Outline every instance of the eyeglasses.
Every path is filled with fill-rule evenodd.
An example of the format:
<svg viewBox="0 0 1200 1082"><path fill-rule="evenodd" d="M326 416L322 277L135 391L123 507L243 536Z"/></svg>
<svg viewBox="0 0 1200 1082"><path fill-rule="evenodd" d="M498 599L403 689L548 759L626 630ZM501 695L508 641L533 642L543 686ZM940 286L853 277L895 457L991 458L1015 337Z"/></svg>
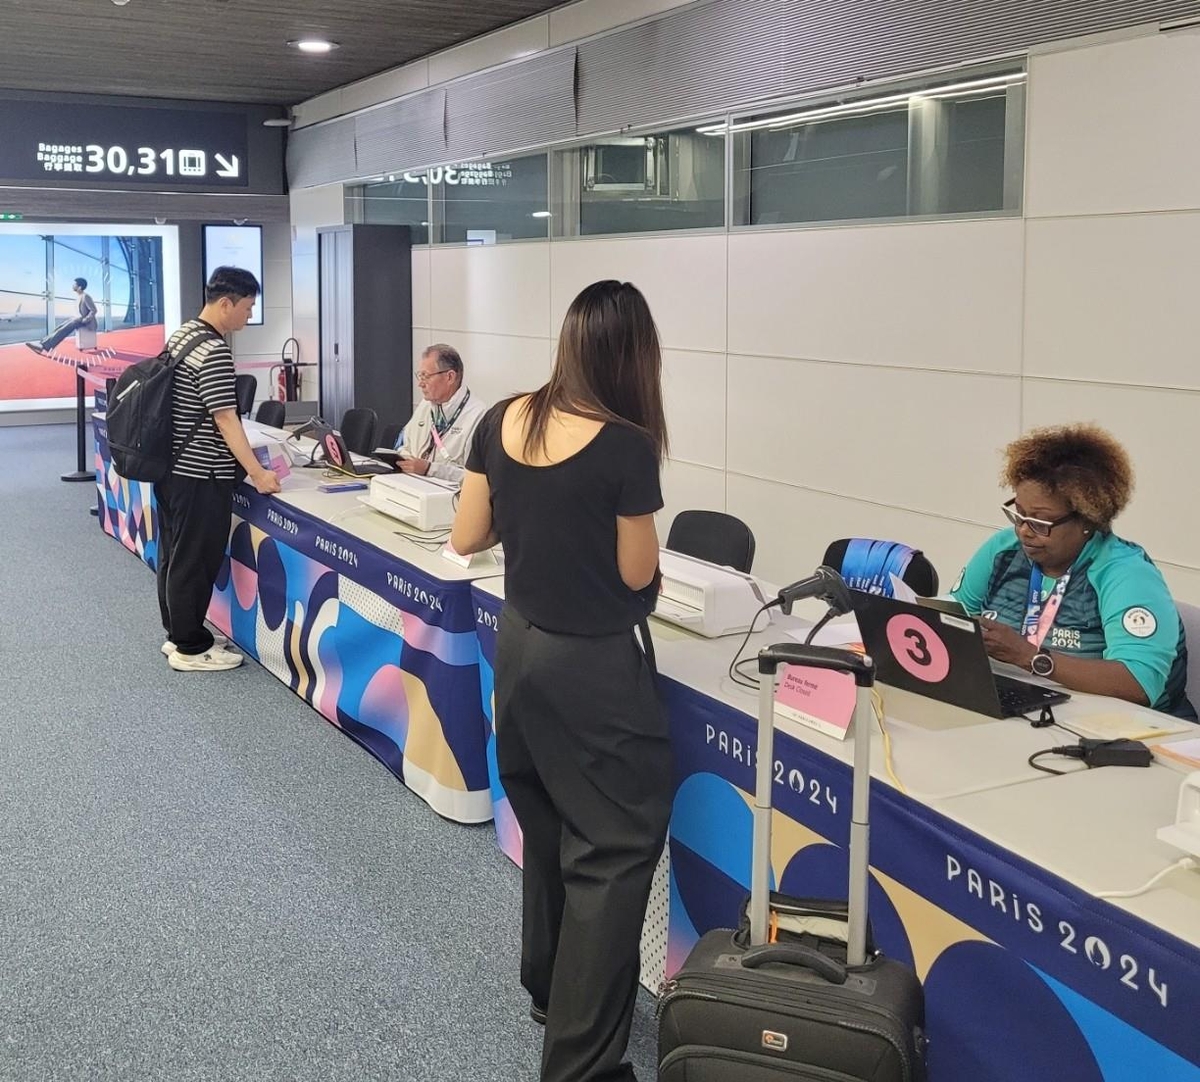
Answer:
<svg viewBox="0 0 1200 1082"><path fill-rule="evenodd" d="M416 376L416 381L419 385L423 385L438 375L443 374L452 369L439 369L431 373L418 372Z"/></svg>
<svg viewBox="0 0 1200 1082"><path fill-rule="evenodd" d="M1019 529L1022 525L1027 526L1034 535L1042 537L1049 537L1053 529L1077 517L1078 513L1074 510L1056 520L1048 520L1033 518L1021 514L1014 509L1015 497L1002 505L1002 510L1014 527Z"/></svg>

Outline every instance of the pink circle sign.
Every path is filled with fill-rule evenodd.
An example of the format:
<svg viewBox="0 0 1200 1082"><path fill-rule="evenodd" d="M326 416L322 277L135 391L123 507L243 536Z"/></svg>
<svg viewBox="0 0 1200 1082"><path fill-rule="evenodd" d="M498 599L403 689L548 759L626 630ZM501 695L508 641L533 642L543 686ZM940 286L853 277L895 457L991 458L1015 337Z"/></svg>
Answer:
<svg viewBox="0 0 1200 1082"><path fill-rule="evenodd" d="M909 614L898 614L888 621L886 631L889 646L896 660L913 677L929 683L939 683L949 674L950 662L948 650L934 629L921 619Z"/></svg>

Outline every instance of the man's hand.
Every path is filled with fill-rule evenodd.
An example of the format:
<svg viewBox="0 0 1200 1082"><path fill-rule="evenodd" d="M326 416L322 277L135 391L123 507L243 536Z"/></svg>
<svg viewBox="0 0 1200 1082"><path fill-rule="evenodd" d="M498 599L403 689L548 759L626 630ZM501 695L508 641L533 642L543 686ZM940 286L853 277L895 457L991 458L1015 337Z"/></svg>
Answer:
<svg viewBox="0 0 1200 1082"><path fill-rule="evenodd" d="M266 469L260 469L248 475L248 479L255 488L258 493L265 495L281 492L281 486L278 478L274 471Z"/></svg>
<svg viewBox="0 0 1200 1082"><path fill-rule="evenodd" d="M1015 630L1007 625L982 616L979 621L986 650L989 655L996 660L1028 669L1033 656L1039 651Z"/></svg>
<svg viewBox="0 0 1200 1082"><path fill-rule="evenodd" d="M429 464L428 460L415 458L402 458L397 461L398 468L403 472L421 475L427 475L429 468Z"/></svg>

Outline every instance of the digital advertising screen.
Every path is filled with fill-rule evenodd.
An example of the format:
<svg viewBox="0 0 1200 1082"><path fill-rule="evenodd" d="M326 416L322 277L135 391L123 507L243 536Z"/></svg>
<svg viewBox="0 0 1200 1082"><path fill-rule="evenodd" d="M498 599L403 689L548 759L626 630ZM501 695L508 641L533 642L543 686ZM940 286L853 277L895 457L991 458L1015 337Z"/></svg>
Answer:
<svg viewBox="0 0 1200 1082"><path fill-rule="evenodd" d="M57 224L22 222L0 223L0 411L59 408L75 403L77 367L98 362L131 363L157 354L164 345L166 329L180 325L178 230L173 226ZM72 324L80 319L81 305L95 312L94 326L82 340Z"/></svg>
<svg viewBox="0 0 1200 1082"><path fill-rule="evenodd" d="M204 282L208 281L216 267L231 266L250 271L259 283L260 292L247 325L263 325L263 300L265 289L263 281L263 236L262 227L258 225L220 225L208 224L203 227L204 267Z"/></svg>

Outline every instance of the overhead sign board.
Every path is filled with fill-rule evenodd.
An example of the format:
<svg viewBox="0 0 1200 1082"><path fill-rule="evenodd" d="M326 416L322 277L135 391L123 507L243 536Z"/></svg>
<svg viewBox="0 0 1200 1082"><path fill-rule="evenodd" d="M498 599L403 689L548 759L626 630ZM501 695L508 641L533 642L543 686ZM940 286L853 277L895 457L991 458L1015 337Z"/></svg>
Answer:
<svg viewBox="0 0 1200 1082"><path fill-rule="evenodd" d="M107 182L149 187L248 187L247 120L245 112L66 103L10 101L0 111L0 177L11 180Z"/></svg>

